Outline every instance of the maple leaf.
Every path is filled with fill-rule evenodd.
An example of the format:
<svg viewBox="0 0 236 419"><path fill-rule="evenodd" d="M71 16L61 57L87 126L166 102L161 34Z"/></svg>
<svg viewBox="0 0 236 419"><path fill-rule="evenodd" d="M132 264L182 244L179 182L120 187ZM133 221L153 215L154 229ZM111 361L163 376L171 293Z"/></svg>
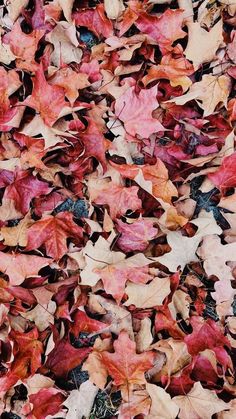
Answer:
<svg viewBox="0 0 236 419"><path fill-rule="evenodd" d="M115 385L120 386L124 394L129 394L129 390L131 390L135 384L144 384L146 381L143 373L153 366L154 358L154 354L151 352L147 352L140 354L136 354L135 349L135 343L129 339L127 332L122 331L119 335L117 340L114 343L115 353L110 353L106 351L102 352L102 358L105 365L109 373L113 379Z"/></svg>
<svg viewBox="0 0 236 419"><path fill-rule="evenodd" d="M111 264L107 266L102 269L94 269L95 273L102 279L105 291L110 294L115 298L119 304L124 294L125 289L125 285L128 280L137 283L145 283L153 277L148 274L148 270L147 266L142 266L145 262L142 257L142 254L138 254L134 256L126 259L115 264Z"/></svg>
<svg viewBox="0 0 236 419"><path fill-rule="evenodd" d="M15 209L19 211L24 215L29 211L30 205L32 199L41 195L48 194L51 190L47 183L39 180L30 173L29 171L17 170L15 172L11 172L3 170L0 174L0 183L1 187L6 186L4 194L4 199L10 199L14 200Z"/></svg>
<svg viewBox="0 0 236 419"><path fill-rule="evenodd" d="M155 278L148 284L142 284L128 283L125 289L125 292L128 296L128 300L123 304L127 306L134 305L137 307L147 308L151 308L157 306L162 305L163 301L167 296L170 292L170 281L168 277L164 278Z"/></svg>
<svg viewBox="0 0 236 419"><path fill-rule="evenodd" d="M171 272L175 272L180 265L182 270L187 263L193 262L198 260L196 253L198 247L203 237L208 235L215 234L221 234L221 228L217 225L213 216L211 213L207 214L204 210L201 215L198 219L192 221L199 229L197 233L192 237L188 237L182 236L181 232L169 232L167 235L167 240L172 250L164 255L157 258L158 262L168 267Z"/></svg>
<svg viewBox="0 0 236 419"><path fill-rule="evenodd" d="M191 391L187 394L183 396L177 396L172 399L180 408L179 419L187 419L191 416L191 419L211 419L213 414L220 412L229 408L228 404L222 400L218 398L214 391L209 390L203 388L200 382L196 382L193 387Z"/></svg>
<svg viewBox="0 0 236 419"><path fill-rule="evenodd" d="M152 113L158 106L157 98L157 87L155 86L148 90L144 89L140 90L139 94L136 93L136 87L131 87L126 90L125 93L118 98L115 103L115 114L124 124L127 133L133 136L138 135L142 138L148 138L152 134L159 131L163 131L165 129L158 120L153 118Z"/></svg>
<svg viewBox="0 0 236 419"><path fill-rule="evenodd" d="M68 372L80 364L89 353L91 350L91 348L81 348L77 349L72 346L67 340L63 339L56 343L55 347L49 354L45 366L45 368L53 372L56 377L67 377Z"/></svg>
<svg viewBox="0 0 236 419"><path fill-rule="evenodd" d="M4 37L4 41L9 44L12 52L16 58L16 66L22 70L31 71L37 71L38 65L35 60L35 54L38 48L38 44L40 40L43 36L46 30L42 29L38 29L34 30L29 34L24 33L21 28L20 23L18 19L13 26L11 32Z"/></svg>
<svg viewBox="0 0 236 419"><path fill-rule="evenodd" d="M170 80L171 86L175 87L180 85L184 93L191 86L192 82L188 76L194 73L194 69L191 63L183 57L174 58L171 54L167 54L162 57L160 64L156 66L152 66L145 77L143 77L143 82L145 86L152 82L156 80L162 79L166 79Z"/></svg>
<svg viewBox="0 0 236 419"><path fill-rule="evenodd" d="M86 155L90 157L92 156L102 163L104 170L106 169L107 163L105 158L106 146L106 142L102 132L96 124L91 118L87 118L88 125L85 131L80 133L79 137L82 142L83 142L85 149Z"/></svg>
<svg viewBox="0 0 236 419"><path fill-rule="evenodd" d="M34 276L38 276L38 271L51 263L51 259L38 256L22 254L20 253L6 253L0 252L0 269L2 273L8 275L9 279L11 285L19 285L28 277Z"/></svg>
<svg viewBox="0 0 236 419"><path fill-rule="evenodd" d="M113 29L112 24L108 18L106 17L103 4L99 4L93 9L82 10L77 12L73 13L72 17L75 21L75 24L79 26L84 26L95 33L96 36L101 37L108 37L113 35Z"/></svg>
<svg viewBox="0 0 236 419"><path fill-rule="evenodd" d="M40 220L36 221L28 230L28 241L26 249L28 251L36 249L44 244L46 251L47 255L52 257L55 259L60 259L67 251L67 245L66 241L70 236L70 238L81 239L83 235L83 229L76 224L73 220L73 215L68 212L62 212L54 216L51 215L45 216Z"/></svg>
<svg viewBox="0 0 236 419"><path fill-rule="evenodd" d="M209 179L224 193L226 189L232 187L236 186L236 175L235 171L236 153L231 154L231 155L224 158L220 167L216 172L209 174L208 175Z"/></svg>
<svg viewBox="0 0 236 419"><path fill-rule="evenodd" d="M204 110L204 117L211 115L215 110L216 106L220 103L222 103L226 106L229 93L231 89L231 82L230 78L226 75L217 76L211 75L203 75L202 80L193 84L190 88L188 93L184 95L170 100L178 105L183 105L187 102L195 99L200 107Z"/></svg>
<svg viewBox="0 0 236 419"><path fill-rule="evenodd" d="M64 67L60 69L55 73L53 75L48 81L51 85L60 86L58 87L64 88L65 92L65 96L67 97L71 104L73 104L77 98L79 94L78 90L88 87L90 84L88 80L88 76L82 72L80 73L75 72L71 67Z"/></svg>
<svg viewBox="0 0 236 419"><path fill-rule="evenodd" d="M82 419L85 417L89 417L91 411L93 406L94 400L97 394L98 390L96 386L91 383L91 381L87 380L81 384L79 390L72 390L69 396L63 403L68 409L66 416L67 419L74 419L75 417L78 419Z"/></svg>
<svg viewBox="0 0 236 419"><path fill-rule="evenodd" d="M194 66L196 70L202 63L211 62L215 58L217 49L223 44L222 26L223 22L220 20L208 31L203 28L199 22L194 22L188 23L188 43L184 53L187 59L193 62Z"/></svg>
<svg viewBox="0 0 236 419"><path fill-rule="evenodd" d="M35 222L31 219L30 214L27 214L19 223L17 226L9 227L2 227L0 231L1 235L4 240L4 244L8 246L16 246L18 245L24 247L27 245L27 234L28 228Z"/></svg>
<svg viewBox="0 0 236 419"><path fill-rule="evenodd" d="M147 391L148 392L150 396L152 401L150 411L148 415L147 414L147 419L174 419L177 417L179 410L178 406L177 406L171 398L169 394L162 388L156 385L147 383L146 387Z"/></svg>
<svg viewBox="0 0 236 419"><path fill-rule="evenodd" d="M208 318L205 322L197 316L191 318L190 322L193 328L193 332L189 335L184 338L188 351L191 355L195 355L207 349L211 349L215 352L217 360L223 365L227 368L228 365L230 365L230 358L223 346L230 347L230 343L223 333L219 326L212 320Z"/></svg>
<svg viewBox="0 0 236 419"><path fill-rule="evenodd" d="M56 122L59 117L61 110L66 106L64 89L58 86L51 86L46 80L43 69L42 65L40 65L39 69L36 71L34 80L33 84L34 84L32 95L25 99L24 104L25 105L34 109L39 113L46 125L52 126Z"/></svg>
<svg viewBox="0 0 236 419"><path fill-rule="evenodd" d="M208 237L204 237L201 245L197 252L200 258L204 260L204 268L208 276L214 275L218 277L221 281L227 281L233 278L231 267L226 264L227 262L234 261L235 259L236 243L233 243L222 245L219 237L215 235L212 235Z"/></svg>
<svg viewBox="0 0 236 419"><path fill-rule="evenodd" d="M134 251L144 251L148 246L150 240L154 239L157 234L158 230L153 227L153 221L143 218L139 218L130 224L122 222L121 220L117 220L116 225L117 230L121 235L118 240L117 243L121 250L125 252Z"/></svg>
<svg viewBox="0 0 236 419"><path fill-rule="evenodd" d="M75 336L79 336L80 331L81 332L89 332L89 333L97 331L104 329L107 325L106 324L99 321L91 318L84 312L80 310L77 310L75 314L74 316L73 314L73 323L71 327L71 331Z"/></svg>
<svg viewBox="0 0 236 419"><path fill-rule="evenodd" d="M163 162L158 158L155 165L137 165L133 164L131 165L127 165L123 164L118 166L115 166L122 176L135 180L138 184L146 190L145 186L145 182L147 181L148 189L155 197L160 198L167 202L171 202L172 197L178 195L177 190L171 181L170 182L168 171Z"/></svg>
<svg viewBox="0 0 236 419"><path fill-rule="evenodd" d="M47 388L41 389L37 393L29 395L29 399L32 409L30 412L30 417L35 418L46 419L50 415L55 415L61 410L61 406L65 399L65 397L61 390L54 388ZM24 407L22 412L24 414Z"/></svg>
<svg viewBox="0 0 236 419"><path fill-rule="evenodd" d="M70 64L71 62L80 63L82 56L82 51L79 47L79 43L77 39L76 33L76 29L74 25L64 21L62 22L58 22L54 29L48 33L46 37L49 42L53 44L54 50L51 55L51 60L53 64L58 68L62 62L65 64Z"/></svg>
<svg viewBox="0 0 236 419"><path fill-rule="evenodd" d="M135 26L141 31L149 35L152 39L156 41L163 50L170 50L172 43L178 39L182 38L186 36L186 32L181 29L183 22L184 14L182 10L172 10L168 9L159 17L148 14L144 12L140 13L138 18L135 22Z"/></svg>
<svg viewBox="0 0 236 419"><path fill-rule="evenodd" d="M141 201L138 197L138 187L135 186L127 187L117 185L112 182L110 182L105 184L105 185L98 189L92 189L90 186L90 192L92 200L95 204L100 205L108 205L111 218L115 219L125 214L127 210L135 211L141 209Z"/></svg>

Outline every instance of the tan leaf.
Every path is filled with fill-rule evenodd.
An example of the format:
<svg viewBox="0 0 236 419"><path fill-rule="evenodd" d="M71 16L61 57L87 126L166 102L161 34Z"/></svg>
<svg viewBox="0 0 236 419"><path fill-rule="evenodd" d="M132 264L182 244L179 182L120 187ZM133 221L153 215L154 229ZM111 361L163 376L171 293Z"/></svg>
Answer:
<svg viewBox="0 0 236 419"><path fill-rule="evenodd" d="M149 384L149 382L146 386L147 392L148 392L150 396L152 401L150 410L149 415L146 416L146 419L175 419L178 414L179 410L179 407L174 402L171 398L169 394L162 388L161 387L154 384Z"/></svg>
<svg viewBox="0 0 236 419"><path fill-rule="evenodd" d="M99 389L104 389L107 379L108 373L106 369L102 360L101 352L109 350L112 348L111 341L110 339L106 339L102 340L99 336L95 342L93 347L93 351L89 355L87 359L83 364L82 371L88 371L91 382L95 384Z"/></svg>
<svg viewBox="0 0 236 419"><path fill-rule="evenodd" d="M10 19L14 22L20 15L22 11L27 5L29 1L30 0L11 0L7 2L7 7L9 14Z"/></svg>
<svg viewBox="0 0 236 419"><path fill-rule="evenodd" d="M229 409L229 405L217 397L215 391L208 390L203 388L200 382L196 382L190 392L186 395L181 396L177 396L172 399L180 408L179 419L211 419L213 414L220 412L224 410Z"/></svg>
<svg viewBox="0 0 236 419"><path fill-rule="evenodd" d="M228 97L231 87L231 81L228 75L215 76L211 75L203 75L202 80L193 84L190 88L188 93L170 100L170 102L173 102L177 105L183 105L187 102L192 100L196 100L198 104L204 111L204 117L211 115L215 110L216 106L220 103L223 103L226 107Z"/></svg>
<svg viewBox="0 0 236 419"><path fill-rule="evenodd" d="M199 22L192 22L188 24L188 43L184 53L187 59L193 62L195 69L197 69L202 63L211 62L215 58L217 50L223 42L223 23L221 18L209 31L202 28Z"/></svg>
<svg viewBox="0 0 236 419"><path fill-rule="evenodd" d="M66 19L70 24L72 20L71 18L71 15L74 2L74 0L58 0L60 6L63 11L63 13Z"/></svg>
<svg viewBox="0 0 236 419"><path fill-rule="evenodd" d="M128 300L123 304L127 306L133 304L139 308L151 308L162 304L167 295L170 293L170 281L169 277L164 278L160 278L156 277L148 284L142 284L128 283L127 288L126 286L125 293L129 296Z"/></svg>
<svg viewBox="0 0 236 419"><path fill-rule="evenodd" d="M68 398L62 404L67 407L68 411L66 417L68 419L81 419L85 417L88 418L92 409L93 403L98 391L98 389L89 379L80 385L79 390L72 390L70 393Z"/></svg>
<svg viewBox="0 0 236 419"><path fill-rule="evenodd" d="M123 0L113 0L112 2L109 0L104 0L104 6L106 14L109 19L117 19L125 8L123 2Z"/></svg>
<svg viewBox="0 0 236 419"><path fill-rule="evenodd" d="M147 317L143 319L142 318L139 332L136 334L135 338L137 351L138 353L141 352L145 351L151 344L153 340L153 337L151 331L151 320Z"/></svg>
<svg viewBox="0 0 236 419"><path fill-rule="evenodd" d="M24 247L27 245L27 233L28 229L34 222L31 218L30 214L28 213L25 217L25 218L21 220L17 226L9 227L2 227L0 231L1 231L1 236L2 236L4 240L4 244L8 246L16 246L18 245Z"/></svg>
<svg viewBox="0 0 236 419"><path fill-rule="evenodd" d="M192 220L192 224L193 223L198 226L198 230L196 234L192 237L181 236L183 235L178 231L170 232L167 235L167 240L172 250L168 253L164 254L163 256L152 259L166 266L172 272L176 272L179 266L183 269L185 265L191 262L198 261L196 254L197 249L203 237L210 234L221 234L222 231L220 227L217 225L212 213L207 213L203 211L200 215L196 220Z"/></svg>

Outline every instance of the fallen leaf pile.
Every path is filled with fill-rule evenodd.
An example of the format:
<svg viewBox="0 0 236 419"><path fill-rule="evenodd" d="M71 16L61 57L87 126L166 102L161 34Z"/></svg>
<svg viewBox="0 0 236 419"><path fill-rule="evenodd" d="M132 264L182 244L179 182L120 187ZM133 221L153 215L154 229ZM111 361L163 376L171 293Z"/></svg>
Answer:
<svg viewBox="0 0 236 419"><path fill-rule="evenodd" d="M236 158L234 130L236 118L235 82L236 76L236 0L4 0L0 8L0 249L0 413L2 419L97 419L108 418L131 419L233 419L236 415L236 298Z"/></svg>

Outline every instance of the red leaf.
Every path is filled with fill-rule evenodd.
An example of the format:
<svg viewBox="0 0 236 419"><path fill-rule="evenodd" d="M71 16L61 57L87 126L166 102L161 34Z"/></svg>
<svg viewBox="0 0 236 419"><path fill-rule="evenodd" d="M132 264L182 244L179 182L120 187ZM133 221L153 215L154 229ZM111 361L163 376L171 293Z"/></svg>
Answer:
<svg viewBox="0 0 236 419"><path fill-rule="evenodd" d="M136 347L134 342L129 339L128 333L122 330L114 344L115 353L110 353L106 351L102 352L101 355L104 363L109 373L113 379L115 385L119 386L123 386L128 387L137 384L141 385L145 383L144 372L151 368L153 366L154 358L154 354L151 352L147 352L140 354L136 354Z"/></svg>
<svg viewBox="0 0 236 419"><path fill-rule="evenodd" d="M27 418L32 419L36 418L40 419L44 419L50 415L54 415L61 410L61 406L63 402L66 398L61 391L55 388L46 388L41 390L35 394L31 394L29 397L29 401L34 406Z"/></svg>
<svg viewBox="0 0 236 419"><path fill-rule="evenodd" d="M108 38L106 37L112 36L113 32L112 24L110 20L106 16L104 10L104 4L99 4L93 9L89 9L75 12L72 17L75 21L75 24L79 26L84 26L91 30L98 37L103 37Z"/></svg>
<svg viewBox="0 0 236 419"><path fill-rule="evenodd" d="M220 168L215 172L213 173L208 174L209 179L224 193L227 188L234 187L236 186L236 153L231 154L231 155L224 158Z"/></svg>
<svg viewBox="0 0 236 419"><path fill-rule="evenodd" d="M27 213L30 207L31 200L36 197L43 195L48 194L51 190L46 182L40 181L35 177L28 171L19 170L13 173L5 171L2 171L0 175L0 183L2 179L2 175L5 179L7 174L9 180L8 185L5 190L4 197L5 198L14 200L15 208L21 212L24 216Z"/></svg>
<svg viewBox="0 0 236 419"><path fill-rule="evenodd" d="M145 251L149 244L149 240L152 240L157 235L158 229L153 227L153 221L148 220L141 218L130 224L125 223L120 220L117 220L117 230L121 235L118 240L117 243L121 250L125 252L136 251Z"/></svg>
<svg viewBox="0 0 236 419"><path fill-rule="evenodd" d="M83 237L83 229L76 224L73 220L73 215L68 212L61 212L55 216L49 215L44 217L40 220L35 222L28 230L28 238L27 251L36 249L44 244L45 245L46 253L47 255L52 257L57 260L61 258L67 251L67 238L71 238L80 239Z"/></svg>
<svg viewBox="0 0 236 419"><path fill-rule="evenodd" d="M136 93L136 89L134 86L128 88L123 95L122 95L116 100L115 107L115 114L117 118L124 122L125 130L126 128L127 133L133 136L138 135L142 138L148 138L152 134L156 132L162 131L165 129L158 120L153 118L152 113L158 106L157 97L157 87L155 86L150 89L144 89L140 90L139 94Z"/></svg>
<svg viewBox="0 0 236 419"><path fill-rule="evenodd" d="M85 357L91 352L92 348L81 348L77 349L72 346L67 340L60 340L56 345L54 349L49 353L47 361L45 367L54 373L58 377L66 377L69 371L74 368L81 364Z"/></svg>
<svg viewBox="0 0 236 419"><path fill-rule="evenodd" d="M35 73L34 84L32 95L25 99L24 104L25 105L34 109L39 112L46 125L52 126L57 120L62 109L66 106L64 90L63 88L56 86L51 86L46 80L43 69L41 64L39 68Z"/></svg>

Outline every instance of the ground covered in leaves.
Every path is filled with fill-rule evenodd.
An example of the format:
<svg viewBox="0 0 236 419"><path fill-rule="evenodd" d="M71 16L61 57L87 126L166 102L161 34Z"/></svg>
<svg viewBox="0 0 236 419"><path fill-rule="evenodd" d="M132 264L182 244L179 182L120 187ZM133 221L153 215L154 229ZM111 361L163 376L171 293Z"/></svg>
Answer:
<svg viewBox="0 0 236 419"><path fill-rule="evenodd" d="M87 0L5 0L0 8L1 41L0 47L0 307L0 410L2 419L100 418L139 419L231 419L236 417L235 361L236 357L236 207L236 160L234 126L236 119L235 79L236 75L236 0L128 0L91 1Z"/></svg>

